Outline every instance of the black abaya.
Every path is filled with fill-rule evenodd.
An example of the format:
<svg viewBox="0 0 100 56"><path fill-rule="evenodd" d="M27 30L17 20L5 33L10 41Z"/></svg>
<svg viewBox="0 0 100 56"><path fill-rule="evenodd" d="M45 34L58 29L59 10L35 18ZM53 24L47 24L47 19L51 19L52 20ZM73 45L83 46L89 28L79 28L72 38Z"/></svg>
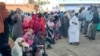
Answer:
<svg viewBox="0 0 100 56"><path fill-rule="evenodd" d="M11 19L11 16L9 16L8 18L6 18L6 20L4 21L4 33L0 33L0 49L1 51L0 52L4 52L2 51L3 49L6 49L6 48L3 48L4 45L6 44L8 44L8 39L9 39L9 24L12 24L12 19ZM10 55L6 55L6 56L10 56ZM3 56L5 56L4 53ZM1 49L2 49L2 50Z"/></svg>

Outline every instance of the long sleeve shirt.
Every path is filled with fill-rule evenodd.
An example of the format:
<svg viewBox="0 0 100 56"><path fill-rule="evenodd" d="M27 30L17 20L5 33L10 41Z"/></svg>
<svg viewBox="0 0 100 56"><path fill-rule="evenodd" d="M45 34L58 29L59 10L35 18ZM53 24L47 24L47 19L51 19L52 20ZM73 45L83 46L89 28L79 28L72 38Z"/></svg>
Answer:
<svg viewBox="0 0 100 56"><path fill-rule="evenodd" d="M93 11L91 14L91 11L86 11L85 14L85 20L89 22L92 20L93 16Z"/></svg>

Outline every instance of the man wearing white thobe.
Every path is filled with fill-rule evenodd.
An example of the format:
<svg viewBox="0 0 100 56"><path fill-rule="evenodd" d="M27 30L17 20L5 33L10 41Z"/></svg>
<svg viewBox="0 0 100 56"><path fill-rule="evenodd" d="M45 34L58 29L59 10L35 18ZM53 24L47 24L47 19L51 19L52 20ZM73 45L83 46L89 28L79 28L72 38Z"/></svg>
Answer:
<svg viewBox="0 0 100 56"><path fill-rule="evenodd" d="M78 16L77 18L78 13L74 13L76 14L72 17L72 20L71 18L69 24L70 24L68 32L69 38L69 43L72 44L79 44L79 34L80 28L79 30L79 25Z"/></svg>

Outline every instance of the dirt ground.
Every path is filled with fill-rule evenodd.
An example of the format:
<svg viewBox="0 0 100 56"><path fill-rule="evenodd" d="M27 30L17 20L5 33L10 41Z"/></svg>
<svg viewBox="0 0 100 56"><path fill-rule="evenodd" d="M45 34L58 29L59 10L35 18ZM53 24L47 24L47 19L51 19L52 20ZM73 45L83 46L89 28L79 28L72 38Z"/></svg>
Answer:
<svg viewBox="0 0 100 56"><path fill-rule="evenodd" d="M63 38L57 41L55 45L52 45L53 48L49 50L47 50L48 56L100 56L100 34L98 31L96 38L96 40L92 41L88 40L85 36L84 38L84 35L81 34L80 39L80 45L78 46L69 45L68 43L68 39L67 38Z"/></svg>

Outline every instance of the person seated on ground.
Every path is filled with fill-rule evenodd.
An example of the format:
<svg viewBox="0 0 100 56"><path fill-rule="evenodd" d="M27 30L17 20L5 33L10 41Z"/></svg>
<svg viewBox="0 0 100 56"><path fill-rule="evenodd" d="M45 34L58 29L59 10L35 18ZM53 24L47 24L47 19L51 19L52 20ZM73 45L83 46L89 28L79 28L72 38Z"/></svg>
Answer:
<svg viewBox="0 0 100 56"><path fill-rule="evenodd" d="M28 47L24 47L23 54L24 52L23 56L32 56L32 49L33 51L32 47L31 47L34 41L33 42L34 36L33 32L35 32L31 29L26 30L28 31L23 35L23 38L26 44L30 46Z"/></svg>
<svg viewBox="0 0 100 56"><path fill-rule="evenodd" d="M30 29L25 33L25 35L23 36L23 39L24 39L25 43L29 45L29 47L24 47L24 50L23 50L23 56L35 56L36 54L35 53L41 50L40 49L42 49L43 45L40 45L41 42L37 42L41 40L34 39L34 34L33 34L33 30L32 29ZM31 46L35 46L35 48ZM38 53L39 56L40 52ZM34 53L34 54L31 54ZM41 51L42 52L42 50ZM36 45L36 46L35 45Z"/></svg>
<svg viewBox="0 0 100 56"><path fill-rule="evenodd" d="M25 45L24 39L21 37L20 37L16 39L14 47L12 48L11 55L14 56L23 56L23 52L21 51L23 51L23 47L29 47L26 43Z"/></svg>
<svg viewBox="0 0 100 56"><path fill-rule="evenodd" d="M34 43L36 43L38 45L44 45L44 38L42 36L42 32L41 31L39 32L38 33L34 38Z"/></svg>
<svg viewBox="0 0 100 56"><path fill-rule="evenodd" d="M41 32L37 32L39 33L34 37L34 41L32 47L33 49L32 54L33 52L33 56L38 55L42 55L43 53L44 41L42 37L42 33Z"/></svg>

